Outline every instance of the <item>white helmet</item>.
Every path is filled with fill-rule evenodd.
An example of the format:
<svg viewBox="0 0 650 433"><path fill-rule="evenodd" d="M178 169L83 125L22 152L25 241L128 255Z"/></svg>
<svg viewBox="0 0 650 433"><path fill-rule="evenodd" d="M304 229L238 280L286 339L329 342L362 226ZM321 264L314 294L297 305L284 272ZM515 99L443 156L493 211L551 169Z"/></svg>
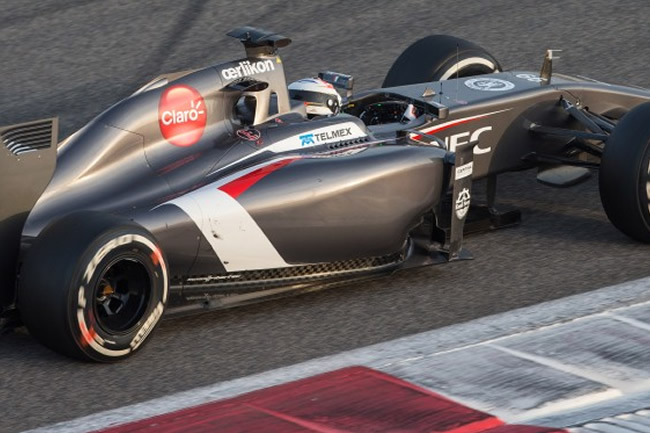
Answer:
<svg viewBox="0 0 650 433"><path fill-rule="evenodd" d="M313 116L328 116L338 114L341 104L341 97L331 84L319 78L309 78L296 81L288 86L290 98L304 103L308 115Z"/></svg>

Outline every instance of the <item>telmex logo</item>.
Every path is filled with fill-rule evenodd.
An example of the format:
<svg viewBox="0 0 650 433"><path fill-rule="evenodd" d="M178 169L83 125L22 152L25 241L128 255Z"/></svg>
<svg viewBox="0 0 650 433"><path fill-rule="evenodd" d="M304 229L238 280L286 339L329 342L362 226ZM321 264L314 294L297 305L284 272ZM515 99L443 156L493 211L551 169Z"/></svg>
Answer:
<svg viewBox="0 0 650 433"><path fill-rule="evenodd" d="M229 80L262 73L273 71L275 70L275 66L272 60L263 60L251 63L251 62L247 60L239 63L238 66L224 69L221 71L223 78Z"/></svg>
<svg viewBox="0 0 650 433"><path fill-rule="evenodd" d="M317 142L320 143L330 141L334 139L340 139L344 137L352 135L351 127L336 130L332 130L316 133L311 133L298 136L301 141L301 146L306 146L314 144Z"/></svg>
<svg viewBox="0 0 650 433"><path fill-rule="evenodd" d="M207 116L204 99L200 93L195 89L186 85L178 85L170 87L163 92L159 102L159 125L161 133L166 140L175 146L186 147L195 144L201 137L204 131L207 120Z"/></svg>

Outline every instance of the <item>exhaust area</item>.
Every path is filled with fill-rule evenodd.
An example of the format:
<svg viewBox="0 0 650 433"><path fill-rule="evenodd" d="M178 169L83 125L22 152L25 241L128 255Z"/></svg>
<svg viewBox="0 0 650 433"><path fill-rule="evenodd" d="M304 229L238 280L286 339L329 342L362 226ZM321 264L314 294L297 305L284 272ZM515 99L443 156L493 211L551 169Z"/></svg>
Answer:
<svg viewBox="0 0 650 433"><path fill-rule="evenodd" d="M29 213L47 186L53 174L56 164L56 145L58 137L58 118L49 118L40 120L0 127L0 300L0 314L14 302L15 282L22 230Z"/></svg>

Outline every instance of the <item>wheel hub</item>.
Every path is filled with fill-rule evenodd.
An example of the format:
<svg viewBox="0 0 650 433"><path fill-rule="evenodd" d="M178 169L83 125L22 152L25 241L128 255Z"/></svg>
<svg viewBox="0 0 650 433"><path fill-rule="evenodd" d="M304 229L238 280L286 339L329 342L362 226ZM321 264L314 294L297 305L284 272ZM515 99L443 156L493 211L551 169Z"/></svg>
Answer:
<svg viewBox="0 0 650 433"><path fill-rule="evenodd" d="M99 326L110 334L125 333L134 327L143 316L147 306L151 287L151 280L146 268L140 261L134 258L121 258L113 261L104 268L95 292L95 311Z"/></svg>

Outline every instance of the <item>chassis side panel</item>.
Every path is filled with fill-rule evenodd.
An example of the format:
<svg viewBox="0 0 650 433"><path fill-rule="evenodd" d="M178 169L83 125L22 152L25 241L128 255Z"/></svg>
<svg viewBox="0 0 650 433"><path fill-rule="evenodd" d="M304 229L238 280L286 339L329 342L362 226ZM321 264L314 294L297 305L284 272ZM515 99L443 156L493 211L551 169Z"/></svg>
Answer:
<svg viewBox="0 0 650 433"><path fill-rule="evenodd" d="M423 214L437 204L446 187L443 183L446 168L442 159L444 152L431 148L406 146L382 146L367 148L353 155L301 159L267 176L239 197L239 201L259 225L287 263L317 263L386 255L401 250L410 230L419 223Z"/></svg>

